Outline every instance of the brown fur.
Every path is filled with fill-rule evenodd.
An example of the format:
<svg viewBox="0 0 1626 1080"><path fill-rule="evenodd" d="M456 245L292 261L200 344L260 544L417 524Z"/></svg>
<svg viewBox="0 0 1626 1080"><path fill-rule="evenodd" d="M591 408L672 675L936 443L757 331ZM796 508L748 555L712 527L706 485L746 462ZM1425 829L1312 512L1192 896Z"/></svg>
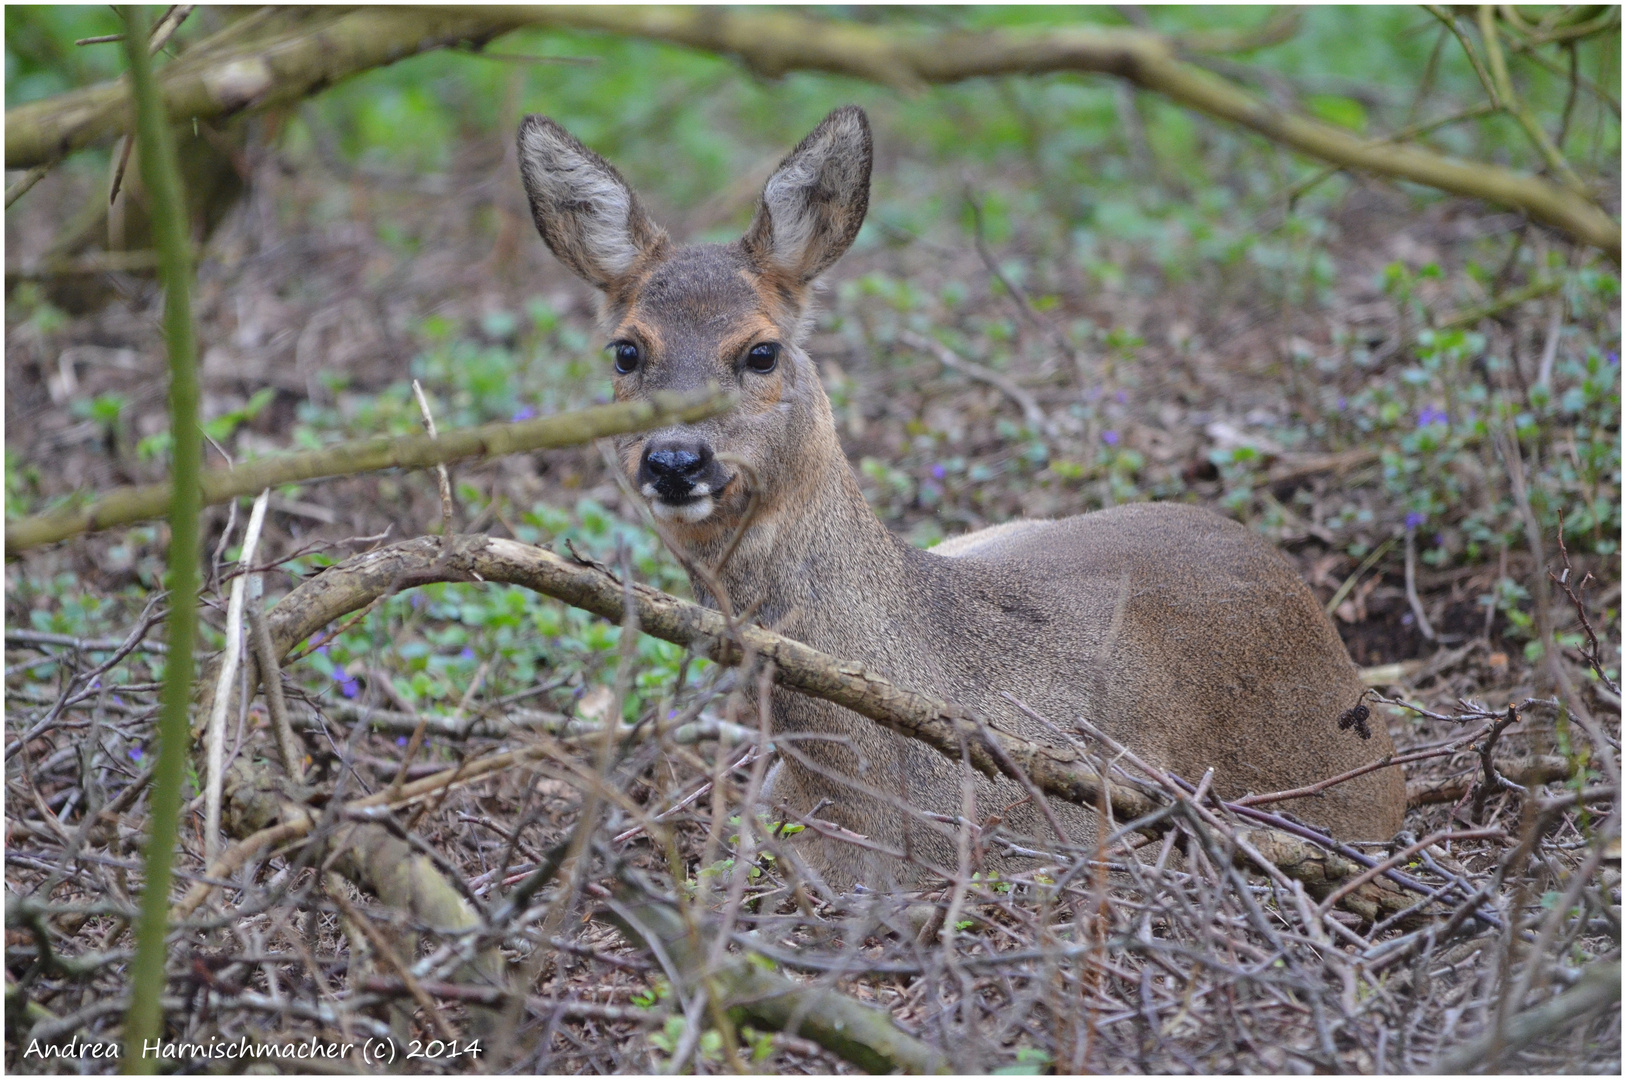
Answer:
<svg viewBox="0 0 1626 1080"><path fill-rule="evenodd" d="M1177 504L1136 504L1052 522L1010 523L921 552L892 536L869 510L838 441L827 397L802 346L811 281L851 245L867 208L871 143L861 110L833 112L781 165L745 238L730 245L674 247L642 215L630 193L609 201L641 215L606 259L592 248L607 228L579 204L560 211L534 194L561 190L547 175L560 153L576 182L596 191L621 178L549 121L529 117L521 134L521 160L541 234L563 261L605 291L609 340L632 340L644 351L637 371L616 378L618 399L719 381L739 393L738 408L701 424L622 438L621 461L635 479L653 447L700 446L747 461L749 470L716 465L714 508L700 521L669 520L669 534L689 558L714 565L747 510L747 477L759 483L759 516L719 576L736 611L760 603L758 619L831 654L864 662L905 686L960 702L1026 738L1056 745L1059 735L1016 710L1001 694L1006 691L1062 729L1082 715L1153 762L1194 780L1212 765L1221 796L1289 788L1339 773L1393 750L1381 723L1367 742L1336 725L1363 690L1347 652L1313 596L1282 557L1246 528L1203 510ZM773 720L783 756L772 777L771 798L795 816L812 813L944 871L956 866L956 831L922 814L959 815L965 774L957 763L828 702L774 690ZM1387 838L1400 828L1406 800L1400 771L1390 767L1287 808L1349 839ZM798 837L800 855L836 889L913 879L917 870L809 830ZM978 777L974 785L977 816L1044 841L1054 833L1017 784ZM1097 824L1091 810L1055 806L1072 842L1091 841ZM765 376L743 366L752 345L779 343L779 366ZM549 138L526 141L533 125Z"/></svg>

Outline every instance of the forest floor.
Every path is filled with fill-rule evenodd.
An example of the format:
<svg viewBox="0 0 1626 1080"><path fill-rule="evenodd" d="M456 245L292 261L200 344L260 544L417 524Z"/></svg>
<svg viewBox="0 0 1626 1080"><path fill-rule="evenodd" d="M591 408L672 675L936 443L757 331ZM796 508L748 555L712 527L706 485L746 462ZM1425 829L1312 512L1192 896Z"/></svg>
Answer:
<svg viewBox="0 0 1626 1080"><path fill-rule="evenodd" d="M1405 367L1442 377L1416 358L1420 310L1439 322L1470 306L1465 265L1506 257L1496 295L1582 257L1504 213L1358 184L1285 268L1172 264L1154 243L1102 245L1100 264L1083 270L1037 224L982 241L955 227L920 236L887 225L884 213L831 275L807 349L825 377L845 449L887 527L921 544L1016 517L1055 517L1148 497L1190 500L1239 518L1272 540L1311 585L1373 687L1447 717L1469 700L1494 711L1556 693L1552 666L1533 657L1529 596L1549 597L1562 669L1617 751L1619 700L1585 669L1574 609L1536 579L1561 563L1551 534L1542 553L1459 529L1465 515L1503 499L1508 466L1488 437L1447 462L1403 439L1430 425L1398 387ZM1584 964L1619 956L1619 846L1604 850L1585 794L1491 893L1491 907L1541 940L1480 928L1371 991L1348 958L1381 940L1355 923L1343 945L1283 923L1286 944L1261 944L1220 885L1192 869L1178 885L1072 916L1081 938L1092 917L1124 932L1081 987L1030 962L967 964L1043 942L1049 930L1012 894L978 896L955 964L883 929L891 915L819 908L779 938L864 962L840 984L940 1045L964 1047L961 1069L1424 1071L1500 1022L1498 987L1523 972L1522 1008L1575 981ZM206 245L195 296L206 418L220 418L209 463L418 426L406 380L421 377L443 428L584 406L608 394L590 295L554 262L534 233L511 158L471 150L452 173L419 178L286 163L262 149L248 195ZM104 800L133 778L149 745L154 653L135 652L12 755L14 745L107 650L74 649L39 635L121 640L139 621L161 573L165 528L160 523L85 536L7 565L7 890L66 874L55 900L124 904L139 815L70 864L59 862L88 802ZM152 481L164 475L165 383L157 298L150 279L107 276L8 283L5 405L8 515L38 510L73 490ZM537 611L547 600L486 598L448 587L420 619L398 611L361 626L292 681L298 697L343 732L358 707L489 714L534 683L551 684L531 705L589 718L617 666L614 638ZM729 1055L713 1041L687 1047L646 961L601 921L575 928L576 948L537 969L526 1030L547 1030L525 1067L545 1071L649 1071L679 1051L720 1069ZM611 562L617 543L634 546L640 577L688 595L594 447L453 467L459 531L579 541ZM274 597L322 563L437 529L441 509L432 473L364 475L275 492L259 555ZM414 827L487 897L505 837L520 837L515 873L570 830L579 799L563 781L506 779L460 789ZM1407 767L1408 781L1447 793L1408 815L1410 833L1476 833L1427 850L1471 883L1485 882L1517 846L1533 808L1584 781L1474 798L1479 756L1469 747ZM1511 365L1469 362L1445 376L1528 396L1558 329L1551 305L1537 299L1472 324ZM1604 1007L1558 1034L1509 1047L1501 1067L1536 1072L1618 1071L1619 1009ZM52 177L8 218L8 266L27 264L92 189L88 178ZM1568 555L1608 659L1618 665L1619 557L1594 547ZM1499 737L1509 760L1584 759L1584 738L1534 706ZM344 985L346 942L326 916L301 967L280 968L285 992L325 1000ZM1552 396L1585 381L1585 351L1618 350L1618 314L1603 302L1561 340ZM206 515L210 648L219 648L230 559L245 514L215 506ZM119 985L111 967L86 980L32 973L35 998L59 1016L94 1007ZM757 1045L753 1070L820 1072L852 1068L804 1039L781 1035ZM54 947L71 955L126 947L116 913L61 918ZM643 762L628 791L652 804L717 764L709 747L696 765ZM1460 736L1463 724L1388 707L1377 710L1404 751ZM211 943L219 960L271 948L294 924L254 917ZM695 868L723 809L701 798L678 819L681 850ZM1396 493L1409 469L1455 476L1426 522ZM371 785L395 773L401 730L350 743ZM677 236L740 217L746 188L669 225ZM1055 986L1087 1000L1088 1026L1044 1020ZM423 757L443 764L501 741L430 739ZM91 784L74 735L89 729L109 753ZM28 969L29 935L8 922L8 980ZM1615 472L1592 497L1618 500L1618 357L1604 370L1615 395ZM1135 949L1136 925L1157 910L1158 941L1185 941L1184 950ZM652 652L644 700L674 676L674 656ZM1553 434L1529 475L1583 453ZM75 315L75 293L111 287L112 301ZM16 1068L20 1027L10 1026L6 1060ZM1281 979L1260 973L1277 945ZM529 633L550 655L523 657ZM621 844L651 866L654 847ZM84 1030L110 1030L111 1011Z"/></svg>

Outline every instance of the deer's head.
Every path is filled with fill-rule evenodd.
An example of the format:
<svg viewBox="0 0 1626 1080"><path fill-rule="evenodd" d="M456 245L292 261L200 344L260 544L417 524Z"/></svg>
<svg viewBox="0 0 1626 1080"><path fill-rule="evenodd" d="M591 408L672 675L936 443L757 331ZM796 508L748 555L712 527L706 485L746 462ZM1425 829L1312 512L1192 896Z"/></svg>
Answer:
<svg viewBox="0 0 1626 1080"><path fill-rule="evenodd" d="M860 108L848 106L832 112L784 159L766 183L754 219L743 237L729 244L678 246L654 223L617 170L543 115L525 118L518 133L519 163L538 230L560 262L603 293L602 316L618 400L634 400L658 390L692 390L713 381L733 390L739 402L730 412L700 423L622 437L617 443L622 467L676 539L699 550L730 536L755 494L759 514L794 505L824 479L832 453L840 455L827 398L803 346L813 281L851 246L867 210L872 154L868 121Z"/></svg>

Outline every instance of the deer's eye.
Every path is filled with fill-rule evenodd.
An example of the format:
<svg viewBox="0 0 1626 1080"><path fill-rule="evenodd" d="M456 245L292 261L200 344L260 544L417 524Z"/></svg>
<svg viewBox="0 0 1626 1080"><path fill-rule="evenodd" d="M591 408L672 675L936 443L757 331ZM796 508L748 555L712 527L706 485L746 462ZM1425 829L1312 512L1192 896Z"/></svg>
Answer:
<svg viewBox="0 0 1626 1080"><path fill-rule="evenodd" d="M746 359L746 366L752 371L759 374L769 374L775 369L779 355L780 347L777 343L768 342L753 346L748 353Z"/></svg>
<svg viewBox="0 0 1626 1080"><path fill-rule="evenodd" d="M634 343L622 341L614 343L610 346L614 357L614 366L617 373L625 375L634 372L639 364L640 356L638 347Z"/></svg>

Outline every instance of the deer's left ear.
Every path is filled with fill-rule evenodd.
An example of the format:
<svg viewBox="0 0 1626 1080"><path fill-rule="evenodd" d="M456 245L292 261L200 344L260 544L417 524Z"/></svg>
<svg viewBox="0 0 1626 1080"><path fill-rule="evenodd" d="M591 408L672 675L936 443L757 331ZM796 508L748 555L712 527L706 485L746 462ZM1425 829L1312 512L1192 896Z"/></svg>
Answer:
<svg viewBox="0 0 1626 1080"><path fill-rule="evenodd" d="M834 110L787 156L767 182L752 225L741 242L747 254L760 268L788 275L796 284L806 284L836 261L848 249L856 237L867 210L872 162L871 133L865 112L855 105Z"/></svg>

